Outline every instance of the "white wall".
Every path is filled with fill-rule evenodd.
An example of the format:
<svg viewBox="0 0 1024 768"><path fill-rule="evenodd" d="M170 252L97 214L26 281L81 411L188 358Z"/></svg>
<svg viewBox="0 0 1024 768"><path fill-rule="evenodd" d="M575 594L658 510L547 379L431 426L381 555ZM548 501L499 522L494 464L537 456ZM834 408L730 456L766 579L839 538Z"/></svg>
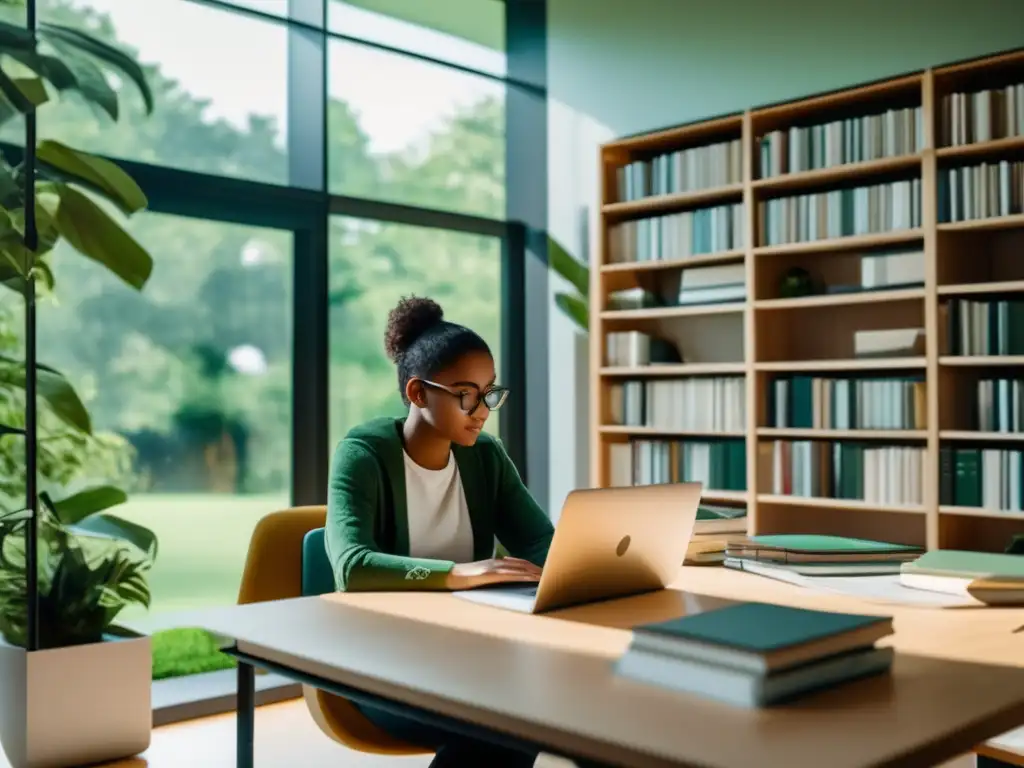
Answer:
<svg viewBox="0 0 1024 768"><path fill-rule="evenodd" d="M611 138L780 101L1024 45L1024 0L675 0L548 0L549 170L549 223L551 234L580 258L588 258L588 243L595 242L598 145ZM569 489L588 485L586 353L571 323L552 306L550 346L550 508L556 515Z"/></svg>

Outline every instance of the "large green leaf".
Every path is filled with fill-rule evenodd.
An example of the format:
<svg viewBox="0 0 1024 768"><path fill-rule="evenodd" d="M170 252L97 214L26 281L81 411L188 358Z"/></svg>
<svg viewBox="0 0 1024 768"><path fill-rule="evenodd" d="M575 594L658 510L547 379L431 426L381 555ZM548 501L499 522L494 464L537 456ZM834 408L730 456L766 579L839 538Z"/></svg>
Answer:
<svg viewBox="0 0 1024 768"><path fill-rule="evenodd" d="M67 530L75 535L119 540L129 543L151 558L156 559L158 544L156 536L150 529L133 522L117 516L105 513L98 513L85 518L74 525L67 526Z"/></svg>
<svg viewBox="0 0 1024 768"><path fill-rule="evenodd" d="M144 71L137 61L122 51L77 30L66 26L47 23L40 23L39 28L40 37L55 46L65 50L69 47L82 51L131 81L138 89L143 99L147 113L151 113L154 105L153 95Z"/></svg>
<svg viewBox="0 0 1024 768"><path fill-rule="evenodd" d="M35 42L29 32L24 26L8 22L0 22L0 48L6 53L17 50L32 50L35 46Z"/></svg>
<svg viewBox="0 0 1024 768"><path fill-rule="evenodd" d="M87 410L72 386L58 371L42 364L37 364L37 393L44 400L55 415L67 424L86 434L91 433L91 421ZM22 362L0 354L0 372L9 384L24 389L25 385L25 368Z"/></svg>
<svg viewBox="0 0 1024 768"><path fill-rule="evenodd" d="M131 177L113 162L77 150L54 140L45 140L38 145L37 157L44 164L58 171L73 181L78 182L97 192L114 203L126 214L132 214L145 208L149 202L141 189Z"/></svg>
<svg viewBox="0 0 1024 768"><path fill-rule="evenodd" d="M75 89L88 101L99 107L114 121L118 120L120 112L119 96L111 85L101 67L85 53L61 40L50 41L57 54L72 72L76 82Z"/></svg>
<svg viewBox="0 0 1024 768"><path fill-rule="evenodd" d="M586 300L579 296L563 293L557 293L555 299L556 305L584 331L588 330L589 324L589 308Z"/></svg>
<svg viewBox="0 0 1024 768"><path fill-rule="evenodd" d="M100 207L83 193L70 186L63 185L60 194L61 200L57 217L57 228L69 244L85 256L101 264L130 286L140 290L146 283L152 272L153 262L149 253Z"/></svg>
<svg viewBox="0 0 1024 768"><path fill-rule="evenodd" d="M71 69L59 57L42 54L35 50L5 50L4 52L60 91L72 90L78 87L78 81Z"/></svg>
<svg viewBox="0 0 1024 768"><path fill-rule="evenodd" d="M549 238L548 258L550 268L566 280L585 298L589 296L590 279L589 268L574 258L554 238Z"/></svg>
<svg viewBox="0 0 1024 768"><path fill-rule="evenodd" d="M91 487L78 492L62 500L51 503L56 515L63 525L74 525L91 515L104 511L127 501L127 495L122 489L112 486L107 485Z"/></svg>
<svg viewBox="0 0 1024 768"><path fill-rule="evenodd" d="M39 78L12 78L0 69L0 93L11 106L20 113L27 113L48 101L48 95L43 81Z"/></svg>

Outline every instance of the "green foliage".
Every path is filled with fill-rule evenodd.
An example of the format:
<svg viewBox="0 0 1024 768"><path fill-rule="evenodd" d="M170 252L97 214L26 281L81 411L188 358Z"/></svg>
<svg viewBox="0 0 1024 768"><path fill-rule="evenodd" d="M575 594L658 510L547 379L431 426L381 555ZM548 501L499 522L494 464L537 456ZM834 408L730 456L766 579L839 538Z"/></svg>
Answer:
<svg viewBox="0 0 1024 768"><path fill-rule="evenodd" d="M236 664L235 659L221 652L214 636L204 630L193 628L178 628L156 632L152 636L153 680L157 680L233 668Z"/></svg>
<svg viewBox="0 0 1024 768"><path fill-rule="evenodd" d="M89 499L66 500L64 510L72 510L81 517L76 521L43 493L38 514L39 544L39 609L40 649L99 642L106 636L131 634L113 623L121 610L131 604L149 605L150 594L146 576L155 554L155 545L143 550L117 534L117 519L105 513L103 504L112 500L111 494L91 493ZM0 516L0 632L9 643L24 646L27 639L25 531L28 513L19 511ZM111 526L110 533L94 533L89 521L104 521Z"/></svg>
<svg viewBox="0 0 1024 768"><path fill-rule="evenodd" d="M150 596L146 575L156 555L156 538L148 529L105 511L127 500L124 491L109 485L80 488L96 458L116 458L113 441L94 438L88 412L70 383L55 369L38 364L39 419L37 425L38 473L43 486L63 490L62 500L54 503L47 491L40 494L37 517L40 645L44 649L99 641L118 630L113 623L122 609L131 604L149 606ZM152 258L94 198L108 202L128 216L146 207L146 198L136 183L115 165L50 139L39 144L36 177L27 181L25 167L0 160L0 283L19 295L39 287L52 292L55 282L48 257L61 240L138 291L145 285L152 271ZM148 111L152 108L152 96L140 66L125 54L74 29L43 23L36 38L6 19L0 22L0 125L49 102L48 88L75 92L115 120L119 114L119 97L107 81L108 71L138 86ZM0 465L5 471L0 482L0 631L8 642L23 646L27 640L25 527L31 515L16 508L18 497L24 498L24 440L0 440ZM11 311L0 312L0 423L7 434L24 434L26 367L18 361L19 337L8 328ZM33 214L37 239L29 241L28 213ZM28 209L29 187L34 187L34 206ZM69 495L66 490L76 483L80 490ZM12 75L3 65L19 70Z"/></svg>
<svg viewBox="0 0 1024 768"><path fill-rule="evenodd" d="M558 292L555 298L556 306L584 331L587 331L589 326L589 304L588 300L590 276L588 267L571 256L565 248L553 238L549 238L548 251L548 266L575 289L576 293Z"/></svg>

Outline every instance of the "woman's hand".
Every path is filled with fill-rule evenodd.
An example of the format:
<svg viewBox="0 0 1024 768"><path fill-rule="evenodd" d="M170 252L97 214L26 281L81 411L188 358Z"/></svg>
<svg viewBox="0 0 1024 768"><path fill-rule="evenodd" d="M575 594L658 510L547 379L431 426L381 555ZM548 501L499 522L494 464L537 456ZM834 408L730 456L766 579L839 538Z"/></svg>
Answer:
<svg viewBox="0 0 1024 768"><path fill-rule="evenodd" d="M535 583L540 580L541 568L528 561L512 557L491 559L455 565L446 577L446 587L450 590L461 590L506 583Z"/></svg>

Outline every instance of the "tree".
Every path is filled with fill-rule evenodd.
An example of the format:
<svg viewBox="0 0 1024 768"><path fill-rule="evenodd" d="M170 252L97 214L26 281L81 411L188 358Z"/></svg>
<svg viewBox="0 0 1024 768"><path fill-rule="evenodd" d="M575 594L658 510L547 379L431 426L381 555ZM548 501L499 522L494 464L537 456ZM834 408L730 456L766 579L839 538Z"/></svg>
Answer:
<svg viewBox="0 0 1024 768"><path fill-rule="evenodd" d="M182 443L182 423L219 408L224 425L244 426L248 465L237 491L283 491L290 471L291 241L289 233L146 213L130 222L130 231L154 253L155 271L143 295L115 289L110 276L86 262L54 256L58 285L57 303L40 308L40 353L76 384L98 427L127 435L137 450L138 489L209 490L198 477L171 479L173 466L199 454L195 444ZM376 414L400 409L393 370L383 353L382 338L387 312L402 294L430 295L442 302L451 318L476 328L496 346L499 339L500 244L488 238L336 217L331 224L331 437L339 439L347 428ZM501 218L504 207L503 103L489 98L455 114L412 150L382 157L371 154L369 138L349 105L337 99L329 102L329 172L332 190L376 198L453 209ZM144 120L137 105L117 125L97 118L86 105L70 99L48 111L39 133L95 152L215 174L284 183L288 160L272 117L252 115L244 129L208 116L205 104L151 63L146 68L158 108ZM82 28L106 41L119 44L115 20L65 0L41 0L41 18ZM213 348L224 360L240 350L250 353L246 369L226 368L213 377L201 362L202 350Z"/></svg>

